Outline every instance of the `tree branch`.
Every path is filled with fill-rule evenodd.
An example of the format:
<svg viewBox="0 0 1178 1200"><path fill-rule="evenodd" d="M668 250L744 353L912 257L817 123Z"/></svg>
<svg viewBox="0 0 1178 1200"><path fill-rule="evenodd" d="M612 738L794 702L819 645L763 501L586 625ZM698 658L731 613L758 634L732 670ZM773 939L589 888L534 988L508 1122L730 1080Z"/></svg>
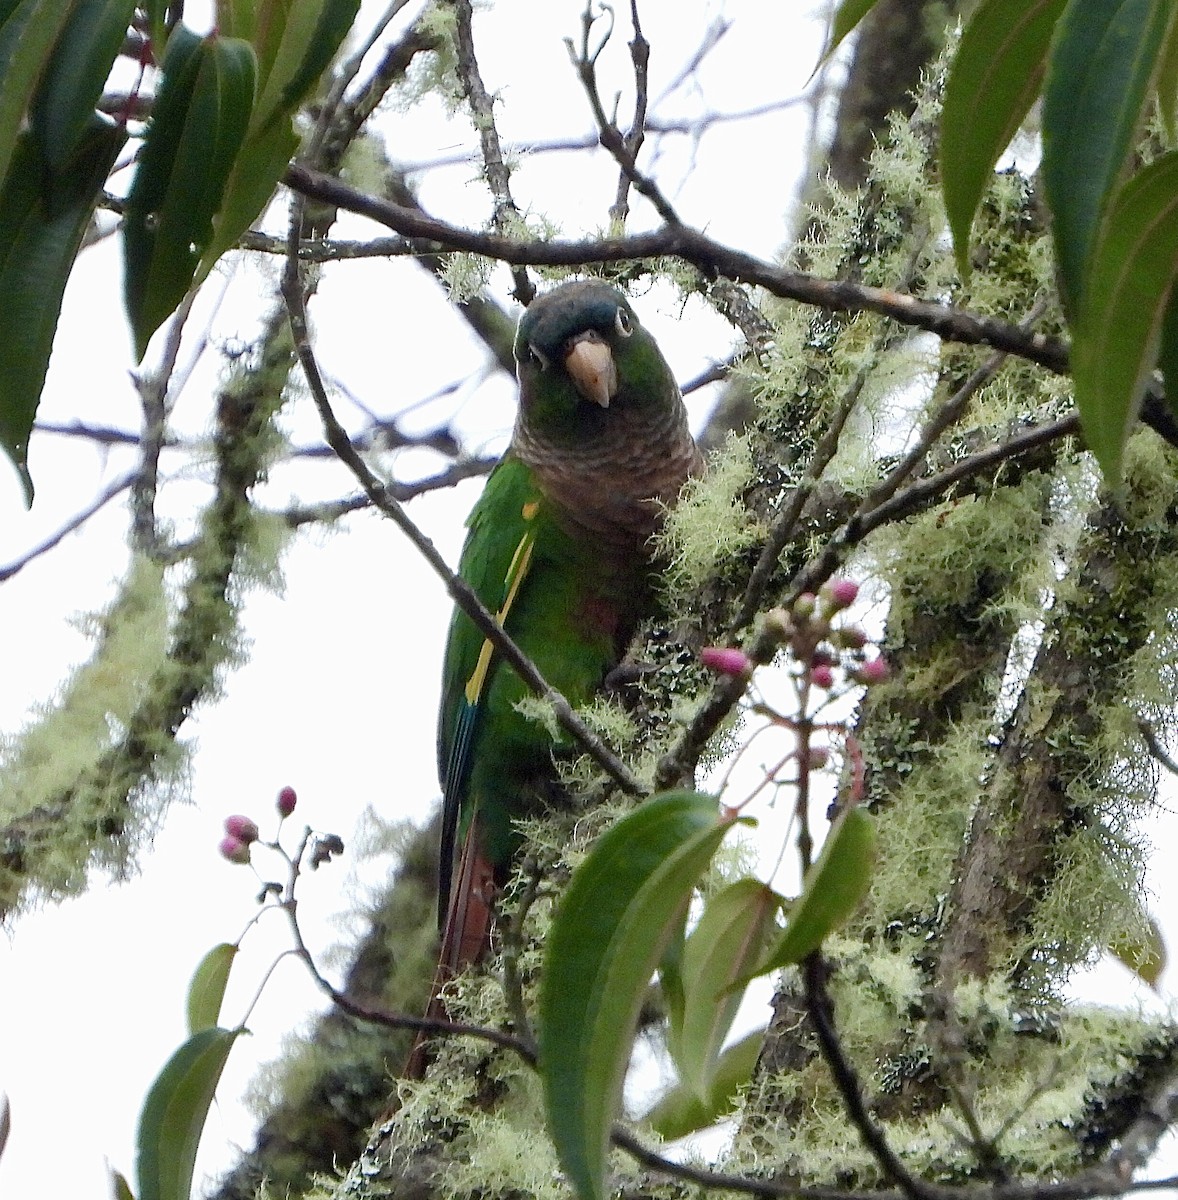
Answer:
<svg viewBox="0 0 1178 1200"><path fill-rule="evenodd" d="M511 194L510 171L505 162L494 118L493 102L484 85L475 53L472 29L472 9L470 0L451 0L456 17L455 28L455 42L457 53L457 70L470 108L472 120L480 141L485 177L494 200L493 225L500 234L509 234L511 230L523 224L522 216ZM525 306L531 302L536 290L526 271L518 264L512 271L515 298Z"/></svg>
<svg viewBox="0 0 1178 1200"><path fill-rule="evenodd" d="M1069 369L1067 347L1058 339L1025 331L1016 324L926 301L895 291L842 280L827 280L773 264L716 241L685 225L667 226L653 232L579 241L534 239L521 241L465 229L357 190L328 175L292 163L285 175L285 183L300 194L364 215L416 242L417 253L434 253L457 250L483 255L506 263L570 267L669 256L688 262L708 274L756 285L781 298L808 304L830 311L848 312L871 311L954 342L990 346L1063 374Z"/></svg>

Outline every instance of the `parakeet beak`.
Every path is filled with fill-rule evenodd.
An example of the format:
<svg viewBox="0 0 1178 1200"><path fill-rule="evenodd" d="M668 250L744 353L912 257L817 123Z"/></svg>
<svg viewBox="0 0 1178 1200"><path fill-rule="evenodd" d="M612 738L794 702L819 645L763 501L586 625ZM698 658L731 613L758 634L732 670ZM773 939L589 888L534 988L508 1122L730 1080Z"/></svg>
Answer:
<svg viewBox="0 0 1178 1200"><path fill-rule="evenodd" d="M564 365L581 395L606 410L618 389L617 369L611 349L596 331L590 330L579 335L571 341L564 357Z"/></svg>

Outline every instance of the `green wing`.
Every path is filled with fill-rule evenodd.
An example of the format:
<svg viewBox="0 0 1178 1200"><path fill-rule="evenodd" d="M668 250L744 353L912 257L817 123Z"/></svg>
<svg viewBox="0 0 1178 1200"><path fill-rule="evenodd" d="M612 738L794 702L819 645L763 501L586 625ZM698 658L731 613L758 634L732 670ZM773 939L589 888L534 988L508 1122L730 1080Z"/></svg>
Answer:
<svg viewBox="0 0 1178 1200"><path fill-rule="evenodd" d="M467 520L469 530L460 561L459 573L483 603L504 625L523 587L532 558L540 496L528 468L508 454L494 469L480 498ZM468 815L463 810L484 697L495 666L491 645L466 614L456 608L451 624L445 659L438 745L439 772L444 797L439 905L443 917L449 891L449 877L460 826Z"/></svg>

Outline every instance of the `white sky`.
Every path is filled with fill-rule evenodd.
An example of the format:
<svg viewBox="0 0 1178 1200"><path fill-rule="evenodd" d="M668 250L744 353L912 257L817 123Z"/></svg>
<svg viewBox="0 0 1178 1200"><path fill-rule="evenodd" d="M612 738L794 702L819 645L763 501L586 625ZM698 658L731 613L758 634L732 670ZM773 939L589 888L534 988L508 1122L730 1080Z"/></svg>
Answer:
<svg viewBox="0 0 1178 1200"><path fill-rule="evenodd" d="M350 847L343 863L303 878L300 911L309 943L326 953L388 863L357 863L352 851L368 805L387 818L425 818L437 800L433 750L439 667L448 607L442 588L389 523L361 513L330 533L301 534L283 559L285 593L251 592L244 609L251 661L226 677L223 700L203 707L182 731L194 750L189 803L174 804L139 875L121 882L97 877L86 896L22 916L0 942L0 1085L12 1102L12 1137L0 1164L0 1196L37 1195L47 1183L79 1200L108 1196L106 1160L133 1179L135 1123L150 1080L184 1036L183 1007L189 974L210 945L235 939L255 911L253 873L221 862L215 849L226 814L245 811L267 828L276 791L289 782L301 795L296 821L339 833ZM480 371L487 358L423 272L403 261L344 263L327 270L313 310L317 350L326 373L384 416ZM713 19L727 17L732 27L692 80L651 110L659 118L738 110L791 97L805 87L821 40L804 7L739 0L648 3L641 14L652 52L652 98L682 69ZM116 503L0 588L0 626L7 632L0 730L14 734L89 649L69 618L108 603L126 564L126 510ZM694 146L683 136L665 140L653 170L687 220L744 249L767 256L782 244L805 141L807 112L797 108L715 129ZM576 135L592 124L561 39L579 34L580 3L503 0L475 22L484 81L502 95L498 128L506 141ZM137 406L126 376L133 359L121 309L118 247L109 240L84 255L68 291L41 416L137 429ZM256 1070L322 1004L300 967L283 962L230 1058L197 1168L215 1175L251 1140L252 1123L240 1100ZM30 462L39 489L33 512L25 514L14 475L0 466L0 563L8 562L57 528L132 461L120 451L104 456L82 442L35 435ZM536 156L513 179L516 201L555 220L568 237L598 229L613 198L617 172L602 153ZM731 345L729 328L697 302L681 313L669 291L635 299L681 379L691 378ZM472 144L469 124L425 103L381 119L394 159L421 161ZM503 445L513 416L511 383L499 376L459 391L456 427L495 450ZM467 165L434 172L422 188L423 203L439 216L479 225L489 209L487 194ZM464 516L481 486L477 481L413 502L410 511L451 562L456 562ZM231 1021L247 1006L269 962L289 943L274 915L247 938L225 1009ZM276 471L262 498L269 504L350 494L356 489L334 464L303 463ZM231 338L267 308L256 267L240 269L213 326L215 337ZM219 366L209 355L192 376L176 418L190 434L206 429ZM606 98L629 81L626 9L619 4L619 29L602 62ZM207 493L197 482L166 487L160 508L182 528ZM301 399L285 418L296 442L320 441L312 406ZM1110 967L1099 986L1104 998L1130 998L1128 977ZM455 407L452 397L413 416L424 428ZM431 472L436 460L405 457L401 479ZM334 233L361 237L374 227L345 217ZM634 196L635 227L652 224L649 206ZM337 410L348 420L361 420L342 397ZM692 410L701 418L711 397L696 397Z"/></svg>

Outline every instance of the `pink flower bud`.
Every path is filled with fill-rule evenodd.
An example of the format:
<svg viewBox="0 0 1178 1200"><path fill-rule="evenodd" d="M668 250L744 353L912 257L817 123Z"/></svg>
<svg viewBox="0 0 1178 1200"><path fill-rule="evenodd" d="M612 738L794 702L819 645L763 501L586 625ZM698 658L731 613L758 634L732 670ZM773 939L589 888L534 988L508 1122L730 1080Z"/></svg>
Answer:
<svg viewBox="0 0 1178 1200"><path fill-rule="evenodd" d="M823 689L829 689L833 686L834 680L834 673L831 667L825 664L821 664L812 668L810 675L812 683L816 686Z"/></svg>
<svg viewBox="0 0 1178 1200"><path fill-rule="evenodd" d="M228 861L237 864L247 864L250 860L250 849L248 843L231 835L226 835L220 842L218 846L219 853Z"/></svg>
<svg viewBox="0 0 1178 1200"><path fill-rule="evenodd" d="M224 822L225 831L228 836L247 845L257 840L259 836L259 828L253 820L243 815L230 815Z"/></svg>
<svg viewBox="0 0 1178 1200"><path fill-rule="evenodd" d="M884 658L878 657L860 665L854 673L857 680L867 686L882 683L889 678L890 672L888 664Z"/></svg>
<svg viewBox="0 0 1178 1200"><path fill-rule="evenodd" d="M281 817L285 818L290 816L296 807L297 795L294 788L288 785L283 787L278 794L277 801L277 808Z"/></svg>
<svg viewBox="0 0 1178 1200"><path fill-rule="evenodd" d="M858 584L847 578L837 578L828 581L821 589L821 594L833 611L845 609L855 601L859 590Z"/></svg>
<svg viewBox="0 0 1178 1200"><path fill-rule="evenodd" d="M736 677L744 675L752 670L753 662L741 649L720 647L704 647L700 652L700 659L704 666L717 673Z"/></svg>

